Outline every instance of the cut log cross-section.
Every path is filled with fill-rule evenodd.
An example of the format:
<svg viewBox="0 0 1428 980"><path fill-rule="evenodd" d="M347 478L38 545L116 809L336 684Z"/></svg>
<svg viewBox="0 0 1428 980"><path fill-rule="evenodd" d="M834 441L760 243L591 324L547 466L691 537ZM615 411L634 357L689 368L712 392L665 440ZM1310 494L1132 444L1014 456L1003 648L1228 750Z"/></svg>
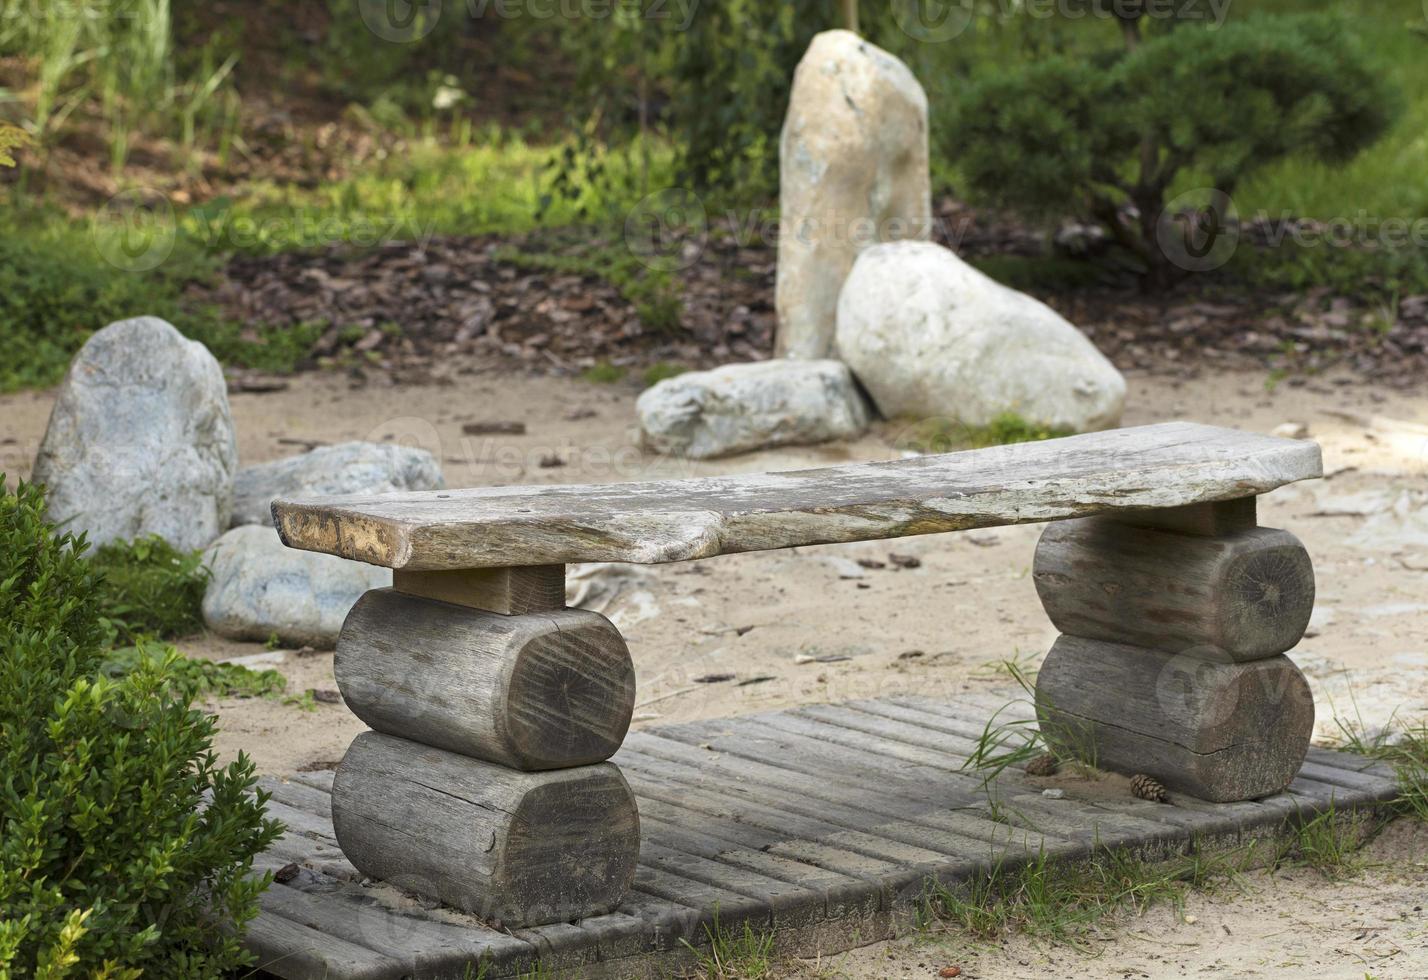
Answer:
<svg viewBox="0 0 1428 980"><path fill-rule="evenodd" d="M572 609L506 616L388 590L368 591L350 612L340 636L335 666L338 684L350 709L375 730L521 770L546 770L588 765L606 760L620 747L632 717L635 694L634 666L622 636L608 619L594 612Z"/></svg>
<svg viewBox="0 0 1428 980"><path fill-rule="evenodd" d="M1214 538L1130 526L1118 521L1093 518L1048 526L1039 541L1032 574L1040 599L1054 625L1066 634L1161 649L1174 653L1205 646L1238 662L1265 658L1290 650L1303 636L1314 606L1315 584L1312 563L1302 544L1290 532L1257 527Z"/></svg>
<svg viewBox="0 0 1428 980"><path fill-rule="evenodd" d="M356 738L339 768L333 786L333 822L345 856L363 873L515 928L613 912L630 886L639 852L639 818L634 796L617 767L609 763L542 773L526 773L371 731Z"/></svg>
<svg viewBox="0 0 1428 980"><path fill-rule="evenodd" d="M1309 747L1314 718L1313 698L1301 672L1286 656L1277 656L1248 663L1224 662L1063 635L1048 654L1036 677L1036 700L1043 733L1060 751L1116 772L1153 775L1168 787L1214 803L1265 797L1284 789L1297 774Z"/></svg>

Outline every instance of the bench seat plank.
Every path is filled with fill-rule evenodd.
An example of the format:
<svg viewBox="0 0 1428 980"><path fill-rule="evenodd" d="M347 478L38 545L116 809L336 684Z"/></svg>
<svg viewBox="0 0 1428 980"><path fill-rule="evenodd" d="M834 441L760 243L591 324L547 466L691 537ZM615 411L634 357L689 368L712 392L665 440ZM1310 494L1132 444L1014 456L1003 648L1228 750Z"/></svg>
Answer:
<svg viewBox="0 0 1428 980"><path fill-rule="evenodd" d="M619 484L484 488L285 500L272 505L278 530L288 547L328 553L395 569L432 570L616 561L648 564L706 558L722 554L878 539L1216 502L1265 493L1286 484L1323 475L1318 445L1182 421L971 451L790 472Z"/></svg>

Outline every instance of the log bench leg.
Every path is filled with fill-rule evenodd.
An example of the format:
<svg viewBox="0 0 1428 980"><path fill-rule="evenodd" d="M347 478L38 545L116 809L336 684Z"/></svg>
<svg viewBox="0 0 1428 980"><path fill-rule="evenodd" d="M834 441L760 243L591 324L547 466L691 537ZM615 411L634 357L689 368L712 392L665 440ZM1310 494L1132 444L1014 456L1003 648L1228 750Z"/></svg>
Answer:
<svg viewBox="0 0 1428 980"><path fill-rule="evenodd" d="M1284 655L1303 636L1314 604L1313 566L1302 544L1288 532L1255 526L1253 498L1245 503L1213 504L1113 518L1092 518L1051 525L1042 535L1033 565L1033 579L1050 619L1062 633L1037 675L1036 702L1044 733L1052 746L1109 770L1153 775L1168 787L1215 802L1251 799L1282 791L1296 775L1308 749L1314 722L1313 696L1300 670Z"/></svg>
<svg viewBox="0 0 1428 980"><path fill-rule="evenodd" d="M460 572L398 572L393 588L370 591L351 610L339 638L335 668L345 701L372 730L356 738L339 767L333 786L334 828L347 859L363 873L515 928L612 912L630 887L639 850L639 820L635 798L617 767L605 761L620 747L633 715L635 671L626 644L613 624L597 613L564 607L564 566Z"/></svg>

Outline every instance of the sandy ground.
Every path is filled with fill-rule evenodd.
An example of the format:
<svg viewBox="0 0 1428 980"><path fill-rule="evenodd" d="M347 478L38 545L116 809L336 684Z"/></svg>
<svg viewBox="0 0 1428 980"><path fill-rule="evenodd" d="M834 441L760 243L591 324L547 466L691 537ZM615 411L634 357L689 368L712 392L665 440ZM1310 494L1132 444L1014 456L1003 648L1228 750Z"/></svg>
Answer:
<svg viewBox="0 0 1428 980"><path fill-rule="evenodd" d="M1034 667L1054 639L1028 575L1038 527L1028 527L720 558L692 564L584 569L572 577L584 604L610 615L629 640L640 681L635 727L819 702L910 692L933 694L975 688L1017 695L1003 661ZM1271 387L1262 373L1184 379L1132 376L1127 425L1181 418L1267 432L1287 422L1303 423L1325 449L1326 480L1282 489L1261 501L1261 523L1293 529L1314 555L1319 605L1310 634L1292 654L1310 678L1318 704L1320 737L1334 735L1337 717L1371 726L1428 718L1428 393L1376 392L1345 375ZM1194 898L1190 926L1167 910L1122 923L1089 954L1015 939L1002 946L919 939L879 944L820 965L833 976L929 977L951 962L983 977L1428 976L1428 949L1421 904L1428 896L1424 833L1398 828L1368 851L1369 868L1348 882L1329 885L1310 872L1245 879L1243 892ZM856 443L762 453L697 464L643 455L633 445L633 387L460 373L455 384L428 387L350 386L341 375L304 376L284 392L232 396L242 461L252 464L302 451L301 441L394 440L425 447L442 459L450 486L559 482L597 482L791 468L897 457L900 428L885 422ZM339 704L320 704L312 711L270 700L222 700L211 706L221 717L223 753L248 752L267 773L330 766L362 726ZM178 645L192 655L254 658L284 672L291 690L333 689L330 653L299 654L198 636ZM42 392L0 397L0 471L25 477L46 423L52 396ZM524 436L463 436L462 423L487 420L524 421ZM864 568L858 560L886 562L892 552L921 559L917 568ZM734 682L699 683L708 674L734 674Z"/></svg>

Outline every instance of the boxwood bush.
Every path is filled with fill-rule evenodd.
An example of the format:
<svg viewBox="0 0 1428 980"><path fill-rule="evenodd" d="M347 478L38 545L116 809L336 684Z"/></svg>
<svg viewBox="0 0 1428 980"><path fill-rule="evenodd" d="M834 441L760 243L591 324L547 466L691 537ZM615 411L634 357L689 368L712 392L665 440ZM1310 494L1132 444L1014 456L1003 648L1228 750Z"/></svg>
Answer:
<svg viewBox="0 0 1428 980"><path fill-rule="evenodd" d="M190 690L171 679L176 653L148 651L128 672L113 678L99 672L113 632L96 603L97 573L84 558L85 539L60 533L44 519L43 496L37 487L21 484L13 494L0 474L0 869L0 976L219 977L248 964L239 938L268 879L251 877L252 858L275 839L281 827L264 816L265 795L254 791L254 766L245 758L221 767L212 749L215 721L190 706Z"/></svg>
<svg viewBox="0 0 1428 980"><path fill-rule="evenodd" d="M1188 183L1213 199L1230 200L1243 176L1289 156L1341 164L1381 137L1397 114L1400 98L1355 43L1346 21L1328 16L1258 16L1214 30L1185 26L1141 42L1135 14L1126 21L1130 40L1124 53L1097 61L1056 55L988 77L967 89L956 108L954 125L943 131L944 150L958 165L970 190L983 201L1032 214L1073 215L1101 222L1142 263L1147 286L1169 286L1185 267L1159 243L1169 192ZM1221 204L1196 220L1221 224L1229 218Z"/></svg>

